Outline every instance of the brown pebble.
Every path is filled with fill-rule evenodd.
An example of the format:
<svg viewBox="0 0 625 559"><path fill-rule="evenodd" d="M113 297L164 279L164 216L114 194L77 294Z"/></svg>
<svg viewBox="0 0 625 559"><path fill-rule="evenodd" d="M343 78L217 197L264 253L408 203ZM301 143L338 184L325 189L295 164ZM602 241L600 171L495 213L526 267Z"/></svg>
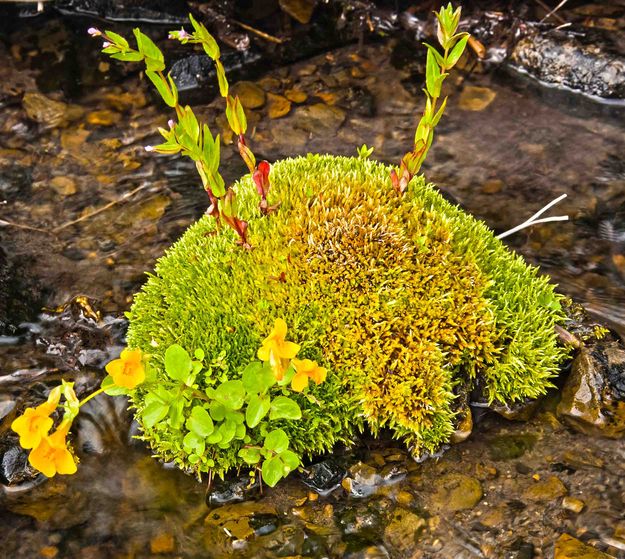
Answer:
<svg viewBox="0 0 625 559"><path fill-rule="evenodd" d="M302 103L307 100L308 96L304 91L298 89L292 88L294 89L289 89L285 90L284 94L287 99L295 103Z"/></svg>
<svg viewBox="0 0 625 559"><path fill-rule="evenodd" d="M280 95L269 93L267 94L268 102L268 116L272 119L276 119L282 117L286 115L290 112L291 108L291 102L286 98Z"/></svg>
<svg viewBox="0 0 625 559"><path fill-rule="evenodd" d="M499 179L491 179L487 181L482 185L481 191L486 194L494 194L500 192L504 187L504 183Z"/></svg>
<svg viewBox="0 0 625 559"><path fill-rule="evenodd" d="M155 554L160 554L171 553L175 550L174 538L173 534L169 533L164 533L158 535L151 539L150 544L150 548L151 552Z"/></svg>
<svg viewBox="0 0 625 559"><path fill-rule="evenodd" d="M55 546L45 546L40 549L40 555L41 555L47 559L52 559L57 556L59 551L57 547Z"/></svg>
<svg viewBox="0 0 625 559"><path fill-rule="evenodd" d="M565 496L562 501L562 506L564 509L569 510L576 513L580 513L583 509L585 505L584 501L570 496Z"/></svg>

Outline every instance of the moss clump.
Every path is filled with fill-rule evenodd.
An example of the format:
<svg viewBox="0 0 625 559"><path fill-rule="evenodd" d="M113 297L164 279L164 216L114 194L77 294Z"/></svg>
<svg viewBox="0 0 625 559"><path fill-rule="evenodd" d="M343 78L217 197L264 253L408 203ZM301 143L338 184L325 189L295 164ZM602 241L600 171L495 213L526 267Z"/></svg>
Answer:
<svg viewBox="0 0 625 559"><path fill-rule="evenodd" d="M251 252L237 247L231 229L216 230L213 218L201 218L161 259L131 308L128 344L155 355L157 365L168 345L176 342L191 352L201 347L211 363L209 376L236 378L252 359L277 317L284 318L290 329L289 338L303 346L299 357L312 359L329 370L327 381L311 389L310 397L299 395L304 421L283 422L293 449L301 455L327 452L338 442L350 442L365 420L374 431L384 426L406 439L416 453L435 450L454 431L454 394L479 387L488 399L506 402L543 395L565 352L557 345L554 324L564 319L551 284L495 238L486 226L447 202L421 178L414 178L402 198L393 191L387 166L361 159L314 155L278 162L272 167L270 203L281 201L280 209L268 216L260 216L257 196L249 176L238 183L241 218L249 220ZM157 453L186 462L180 443L185 434L159 424L145 433ZM236 448L216 451L217 472L240 464ZM140 421L144 404L140 389L133 397Z"/></svg>

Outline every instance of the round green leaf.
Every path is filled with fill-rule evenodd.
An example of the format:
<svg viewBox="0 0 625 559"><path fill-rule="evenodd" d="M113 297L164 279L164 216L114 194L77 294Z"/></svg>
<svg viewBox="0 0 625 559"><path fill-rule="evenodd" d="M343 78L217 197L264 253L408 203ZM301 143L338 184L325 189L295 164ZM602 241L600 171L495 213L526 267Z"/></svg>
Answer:
<svg viewBox="0 0 625 559"><path fill-rule="evenodd" d="M265 438L264 447L269 450L273 451L278 454L286 450L289 445L289 441L288 437L285 432L281 429L277 429L270 432Z"/></svg>
<svg viewBox="0 0 625 559"><path fill-rule="evenodd" d="M239 380L232 380L221 383L215 390L215 399L222 404L229 410L239 410L243 405L246 392L242 382Z"/></svg>
<svg viewBox="0 0 625 559"><path fill-rule="evenodd" d="M270 408L271 401L269 396L260 397L255 395L256 396L252 396L247 406L245 417L248 426L252 428L258 425L268 412Z"/></svg>
<svg viewBox="0 0 625 559"><path fill-rule="evenodd" d="M143 420L145 427L150 428L167 416L169 412L169 405L164 404L158 401L153 401L144 409L142 414Z"/></svg>
<svg viewBox="0 0 625 559"><path fill-rule="evenodd" d="M302 418L302 413L298 404L293 400L285 396L277 396L271 403L271 407L270 420L285 419L296 420Z"/></svg>
<svg viewBox="0 0 625 559"><path fill-rule="evenodd" d="M247 464L253 465L259 462L261 457L260 453L260 449L256 448L243 448L238 452L238 456L242 458Z"/></svg>
<svg viewBox="0 0 625 559"><path fill-rule="evenodd" d="M203 406L196 405L192 410L191 415L187 423L190 430L201 437L206 437L214 432L214 424L207 410Z"/></svg>
<svg viewBox="0 0 625 559"><path fill-rule="evenodd" d="M234 421L227 420L219 426L219 430L221 437L220 444L228 444L234 437L236 433L237 425Z"/></svg>
<svg viewBox="0 0 625 559"><path fill-rule="evenodd" d="M209 406L209 411L212 418L216 421L221 421L225 418L226 412L226 408L220 402L212 401Z"/></svg>
<svg viewBox="0 0 625 559"><path fill-rule="evenodd" d="M249 364L244 370L242 374L242 382L248 394L257 394L265 392L274 385L276 381L275 376L270 366L266 366L260 362L256 361Z"/></svg>
<svg viewBox="0 0 625 559"><path fill-rule="evenodd" d="M264 461L262 467L262 473L263 481L270 487L274 487L283 476L283 463L278 457L274 457Z"/></svg>
<svg viewBox="0 0 625 559"><path fill-rule="evenodd" d="M175 380L184 382L187 378L192 368L192 362L191 358L184 348L177 344L173 344L165 351L165 369L169 377Z"/></svg>
<svg viewBox="0 0 625 559"><path fill-rule="evenodd" d="M283 461L285 469L289 472L295 470L300 464L300 460L298 455L294 452L290 450L285 450L279 454L280 459Z"/></svg>

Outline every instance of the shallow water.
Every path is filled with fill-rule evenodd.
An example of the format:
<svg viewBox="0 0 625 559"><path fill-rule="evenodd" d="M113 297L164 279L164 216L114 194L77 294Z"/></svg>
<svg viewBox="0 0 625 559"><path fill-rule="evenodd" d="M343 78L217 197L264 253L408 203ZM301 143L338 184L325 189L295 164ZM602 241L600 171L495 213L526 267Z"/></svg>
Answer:
<svg viewBox="0 0 625 559"><path fill-rule="evenodd" d="M359 451L345 454L343 470L361 461L376 470L371 483L344 486L319 499L296 477L257 501L209 512L205 504L205 487L180 472L161 466L132 436L135 432L120 403L96 400L77 429L76 448L82 461L77 476L55 479L28 490L5 489L0 498L0 531L5 557L225 557L327 557L504 557L549 557L556 537L565 531L624 558L623 444L570 433L557 422L549 405L528 425L487 417L468 442L452 448L439 459L416 465L398 443L367 441ZM2 246L14 262L22 301L0 339L0 401L34 398L44 383L72 377L83 392L96 386L101 368L121 347L125 325L122 315L157 257L205 210L208 202L188 161L150 155L142 147L155 142L154 130L168 120L139 76L101 58L96 44L80 38L88 23L51 20L31 32L15 32L0 50L0 186L5 203L0 208ZM449 107L425 168L428 177L452 198L499 232L518 224L562 192L569 196L553 213L570 215L571 221L534 227L509 238L510 245L554 278L561 289L620 332L625 332L625 143L623 110L544 88L504 70L486 73L479 68L453 82ZM362 142L375 147L373 158L396 162L410 143L421 104L419 65L423 53L410 44L394 39L361 48L350 46L271 72L257 82L268 98L249 118L255 125L250 139L257 155L271 160L318 151L352 155ZM456 474L463 474L484 493L481 500L459 511L449 510L450 495L436 493ZM244 169L233 146L224 148L224 175L233 180ZM219 100L196 109L224 133L223 106ZM586 502L581 515L561 508L562 490ZM280 97L291 89L302 94L288 106ZM530 488L557 477L543 494Z"/></svg>

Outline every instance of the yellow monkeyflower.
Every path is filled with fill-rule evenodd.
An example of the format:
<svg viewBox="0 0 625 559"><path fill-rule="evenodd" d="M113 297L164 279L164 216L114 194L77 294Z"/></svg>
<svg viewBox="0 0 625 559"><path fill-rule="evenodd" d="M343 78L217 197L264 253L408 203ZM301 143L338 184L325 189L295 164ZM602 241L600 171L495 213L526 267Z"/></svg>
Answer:
<svg viewBox="0 0 625 559"><path fill-rule="evenodd" d="M27 408L23 414L15 419L11 425L11 429L19 435L19 443L22 448L27 449L36 447L53 426L53 420L49 417L54 411L59 403L61 392L60 387L55 387L50 393L47 401L34 408Z"/></svg>
<svg viewBox="0 0 625 559"><path fill-rule="evenodd" d="M133 389L145 380L145 368L142 358L142 351L139 349L124 349L121 353L120 358L114 360L108 363L105 368L106 372L112 377L113 381L117 386L129 389Z"/></svg>
<svg viewBox="0 0 625 559"><path fill-rule="evenodd" d="M287 327L286 323L283 319L279 318L275 320L273 329L269 335L263 342L261 347L258 351L258 358L265 362L269 362L278 380L281 380L287 367L284 361L294 358L300 349L299 345L293 342L286 341Z"/></svg>
<svg viewBox="0 0 625 559"><path fill-rule="evenodd" d="M73 474L78 470L73 456L67 448L66 438L69 428L69 422L63 422L55 432L48 436L44 436L37 447L33 449L28 458L28 460L32 467L41 472L49 478L57 474Z"/></svg>
<svg viewBox="0 0 625 559"><path fill-rule="evenodd" d="M291 387L295 392L300 392L307 387L310 379L314 381L317 385L321 383L326 379L327 373L327 369L319 366L316 362L309 359L305 359L301 360L297 359L293 359L292 363L295 369L296 373L293 377L291 383Z"/></svg>

